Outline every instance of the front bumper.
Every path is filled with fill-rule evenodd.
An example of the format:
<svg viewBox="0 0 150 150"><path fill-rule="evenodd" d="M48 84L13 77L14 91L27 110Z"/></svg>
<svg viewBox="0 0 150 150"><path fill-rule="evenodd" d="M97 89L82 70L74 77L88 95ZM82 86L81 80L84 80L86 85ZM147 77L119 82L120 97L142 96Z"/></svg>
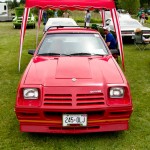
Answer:
<svg viewBox="0 0 150 150"><path fill-rule="evenodd" d="M88 110L90 109L80 110L56 110L54 111L46 109L30 109L16 108L16 114L20 124L20 131L23 132L28 132L49 133L56 133L73 134L88 133L99 132L112 131L116 131L127 130L129 126L129 119L131 115L132 111L132 106L127 106L129 107L108 108L104 108L99 110L97 109ZM62 114L66 113L81 114L81 113L89 115L88 116L87 127L83 127L79 125L73 125L65 127L62 126Z"/></svg>
<svg viewBox="0 0 150 150"><path fill-rule="evenodd" d="M95 124L94 126L90 125L86 127L64 127L64 128L60 126L52 125L54 126L50 125L48 125L44 124L46 125L32 124L25 124L21 123L20 126L20 130L23 132L30 132L45 133L49 133L66 134L75 134L88 133L101 132L116 131L127 130L128 128L128 120L124 120L126 121L120 121L114 122L116 121L109 123L103 123Z"/></svg>
<svg viewBox="0 0 150 150"><path fill-rule="evenodd" d="M125 32L127 33L123 32L121 33L122 37L134 37L135 35L135 33L134 32L130 33ZM147 36L145 37L150 36L150 32L148 33L143 33L143 36Z"/></svg>
<svg viewBox="0 0 150 150"><path fill-rule="evenodd" d="M22 23L23 22L13 22L13 25L17 27L21 27ZM35 22L28 22L27 25L27 27L31 27L35 26Z"/></svg>

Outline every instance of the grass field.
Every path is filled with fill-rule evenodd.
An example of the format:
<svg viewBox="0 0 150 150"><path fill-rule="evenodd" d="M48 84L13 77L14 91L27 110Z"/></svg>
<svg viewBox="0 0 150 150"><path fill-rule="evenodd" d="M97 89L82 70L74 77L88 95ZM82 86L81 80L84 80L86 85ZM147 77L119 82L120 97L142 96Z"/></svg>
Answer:
<svg viewBox="0 0 150 150"><path fill-rule="evenodd" d="M27 54L28 49L35 49L36 29L28 29L26 33L23 49L22 59L21 64L21 70L22 71L18 72L18 63L19 41L20 30L16 30L12 28L12 23L4 23L0 22L0 86L0 150L150 150L150 45L149 50L141 51L135 48L134 44L124 44L125 61L125 65L126 69L125 74L130 84L133 102L134 110L130 120L130 127L128 131L118 132L113 132L99 133L79 135L63 135L41 134L21 133L19 130L19 125L14 112L15 99L16 95L17 86L22 75L31 57L31 56ZM42 27L39 35L42 36Z"/></svg>

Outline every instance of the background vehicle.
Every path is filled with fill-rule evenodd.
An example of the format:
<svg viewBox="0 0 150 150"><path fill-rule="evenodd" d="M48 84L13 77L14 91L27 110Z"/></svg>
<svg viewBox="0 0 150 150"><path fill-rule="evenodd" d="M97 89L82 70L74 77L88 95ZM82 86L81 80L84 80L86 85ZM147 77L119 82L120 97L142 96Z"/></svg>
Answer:
<svg viewBox="0 0 150 150"><path fill-rule="evenodd" d="M147 10L147 14L150 15L150 8L148 9Z"/></svg>
<svg viewBox="0 0 150 150"><path fill-rule="evenodd" d="M72 26L78 26L76 22L71 18L49 18L44 28L44 32L46 32L49 27L58 26L65 26L63 27Z"/></svg>
<svg viewBox="0 0 150 150"><path fill-rule="evenodd" d="M22 7L18 7L16 8L15 9L15 18L13 20L13 27L16 28L21 28L22 21L23 17L24 8ZM35 28L35 19L32 13L30 13L27 21L27 27L34 28Z"/></svg>
<svg viewBox="0 0 150 150"><path fill-rule="evenodd" d="M13 18L9 13L8 4L6 3L0 3L0 21L12 21L13 19Z"/></svg>
<svg viewBox="0 0 150 150"><path fill-rule="evenodd" d="M134 19L127 15L123 15L119 17L119 22L120 24L122 37L128 37L132 38L132 37L134 34L135 29L139 28L143 31L143 35L146 36L150 36L150 28L144 26L135 19ZM111 31L114 32L115 32L114 29L114 27L113 22L111 18L110 18L106 20L106 25L109 26Z"/></svg>
<svg viewBox="0 0 150 150"><path fill-rule="evenodd" d="M122 9L117 9L117 13L118 12L121 14L126 14L128 12L126 10Z"/></svg>
<svg viewBox="0 0 150 150"><path fill-rule="evenodd" d="M82 133L126 130L128 129L129 119L132 112L132 104L129 86L119 66L106 45L105 42L98 31L84 28L66 27L68 28L61 28L48 30L45 34L36 51L30 50L29 53L34 55L26 69L24 75L23 75L18 88L15 109L16 115L20 124L20 130L23 132L35 132L58 133L69 133L73 134Z"/></svg>

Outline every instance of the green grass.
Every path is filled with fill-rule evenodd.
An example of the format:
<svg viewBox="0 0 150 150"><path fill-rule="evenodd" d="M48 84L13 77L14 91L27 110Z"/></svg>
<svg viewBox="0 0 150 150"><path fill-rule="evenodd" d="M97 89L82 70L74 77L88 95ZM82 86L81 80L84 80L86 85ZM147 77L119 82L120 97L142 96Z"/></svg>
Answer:
<svg viewBox="0 0 150 150"><path fill-rule="evenodd" d="M0 91L0 150L149 150L150 148L150 50L140 51L132 44L124 44L125 61L125 65L126 69L125 74L130 84L133 102L134 110L130 120L130 129L127 131L117 132L99 133L79 135L63 135L41 134L21 133L19 130L19 125L16 117L14 111L15 100L16 94L17 86L22 75L31 57L31 56L27 54L28 49L35 49L36 29L28 29L26 33L23 49L22 59L21 64L21 70L22 71L18 72L18 62L19 44L19 40L20 30L12 28L12 23L4 23L0 22L0 86L1 84ZM41 38L42 34L43 25L39 33Z"/></svg>

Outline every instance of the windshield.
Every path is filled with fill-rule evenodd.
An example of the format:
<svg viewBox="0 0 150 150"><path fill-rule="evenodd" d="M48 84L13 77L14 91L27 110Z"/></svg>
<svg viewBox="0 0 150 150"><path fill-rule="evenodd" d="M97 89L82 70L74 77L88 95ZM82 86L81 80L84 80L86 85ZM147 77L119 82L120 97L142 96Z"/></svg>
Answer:
<svg viewBox="0 0 150 150"><path fill-rule="evenodd" d="M120 25L123 26L136 27L141 27L142 26L139 22L130 20L125 19L127 20L124 20L120 21Z"/></svg>
<svg viewBox="0 0 150 150"><path fill-rule="evenodd" d="M65 33L61 34L47 34L40 47L38 53L38 55L76 55L107 55L108 53L103 41L100 36L99 34L91 34L75 33L71 34Z"/></svg>

